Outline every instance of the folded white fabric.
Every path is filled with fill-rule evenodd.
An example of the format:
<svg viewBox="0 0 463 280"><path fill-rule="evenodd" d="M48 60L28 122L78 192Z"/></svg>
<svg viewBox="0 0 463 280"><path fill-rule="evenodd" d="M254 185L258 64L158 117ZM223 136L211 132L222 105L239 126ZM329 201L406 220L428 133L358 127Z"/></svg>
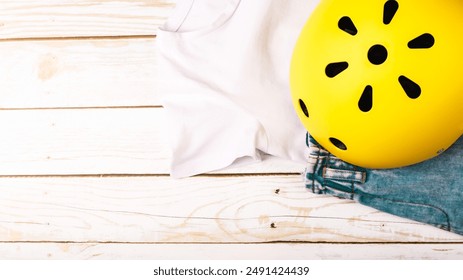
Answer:
<svg viewBox="0 0 463 280"><path fill-rule="evenodd" d="M304 163L308 153L305 144L305 130L296 115L291 102L289 87L289 66L294 45L303 26L318 0L267 0L263 1L249 0L179 0L173 14L158 33L160 56L160 73L164 84L161 88L162 102L168 115L170 143L172 150L171 176L176 177L185 177L221 169L234 163L260 160L263 153Z"/></svg>

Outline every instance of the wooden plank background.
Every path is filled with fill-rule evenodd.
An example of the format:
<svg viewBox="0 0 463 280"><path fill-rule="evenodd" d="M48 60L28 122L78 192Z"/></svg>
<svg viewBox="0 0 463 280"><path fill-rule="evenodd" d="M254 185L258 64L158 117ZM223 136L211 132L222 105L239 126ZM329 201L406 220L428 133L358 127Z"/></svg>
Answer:
<svg viewBox="0 0 463 280"><path fill-rule="evenodd" d="M165 118L158 97L156 31L175 6L171 1L152 0L124 1L82 1L60 0L34 1L29 0L11 1L0 0L0 129L0 259L76 259L219 258L240 259L246 250L246 258L329 259L448 259L463 258L463 237L422 224L383 213L346 200L312 194L304 188L301 179L302 165L271 158L244 168L233 168L177 181L169 177L169 152L165 132Z"/></svg>

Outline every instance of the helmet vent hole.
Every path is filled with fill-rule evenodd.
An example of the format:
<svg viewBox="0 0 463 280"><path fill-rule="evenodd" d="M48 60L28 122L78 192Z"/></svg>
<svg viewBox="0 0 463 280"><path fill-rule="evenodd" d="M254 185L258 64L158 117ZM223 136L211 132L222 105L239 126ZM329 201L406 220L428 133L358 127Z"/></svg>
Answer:
<svg viewBox="0 0 463 280"><path fill-rule="evenodd" d="M306 105L303 100L299 99L299 104L302 111L306 117L309 117L309 113Z"/></svg>
<svg viewBox="0 0 463 280"><path fill-rule="evenodd" d="M329 137L330 142L336 147L339 149L344 151L347 150L347 147L343 142L336 138L331 137L330 139Z"/></svg>
<svg viewBox="0 0 463 280"><path fill-rule="evenodd" d="M434 45L435 41L434 37L430 34L429 33L425 33L412 40L408 43L408 47L411 49L426 49L430 48Z"/></svg>
<svg viewBox="0 0 463 280"><path fill-rule="evenodd" d="M408 78L404 76L400 76L399 78L399 82L409 98L414 99L418 98L421 94L421 90L420 86Z"/></svg>
<svg viewBox="0 0 463 280"><path fill-rule="evenodd" d="M326 75L330 78L336 77L339 74L348 68L348 66L349 66L347 62L335 62L337 63L332 63L328 64L325 70Z"/></svg>
<svg viewBox="0 0 463 280"><path fill-rule="evenodd" d="M371 63L375 65L379 65L385 62L388 56L388 54L387 50L384 46L380 45L375 45L371 47L368 52L368 58Z"/></svg>
<svg viewBox="0 0 463 280"><path fill-rule="evenodd" d="M338 25L339 28L349 34L354 36L355 35L359 32L358 31L350 17L344 16L339 20Z"/></svg>
<svg viewBox="0 0 463 280"><path fill-rule="evenodd" d="M393 19L395 15L398 10L399 6L398 2L394 0L390 0L386 2L384 6L383 17L383 23L387 25L390 24Z"/></svg>
<svg viewBox="0 0 463 280"><path fill-rule="evenodd" d="M358 104L359 109L363 112L368 112L372 109L373 103L373 88L369 85L368 85L363 92Z"/></svg>

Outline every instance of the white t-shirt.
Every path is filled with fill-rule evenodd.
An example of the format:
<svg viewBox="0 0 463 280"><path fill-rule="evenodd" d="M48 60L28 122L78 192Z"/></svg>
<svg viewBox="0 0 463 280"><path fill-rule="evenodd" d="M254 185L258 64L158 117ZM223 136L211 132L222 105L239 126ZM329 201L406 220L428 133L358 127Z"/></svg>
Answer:
<svg viewBox="0 0 463 280"><path fill-rule="evenodd" d="M158 33L160 56L160 74L164 83L161 92L163 105L167 113L170 141L172 152L171 175L175 177L184 177L222 169L234 163L260 160L263 153L304 163L308 152L304 144L306 131L298 119L291 102L289 86L289 65L295 43L303 26L319 0L179 0L173 14Z"/></svg>

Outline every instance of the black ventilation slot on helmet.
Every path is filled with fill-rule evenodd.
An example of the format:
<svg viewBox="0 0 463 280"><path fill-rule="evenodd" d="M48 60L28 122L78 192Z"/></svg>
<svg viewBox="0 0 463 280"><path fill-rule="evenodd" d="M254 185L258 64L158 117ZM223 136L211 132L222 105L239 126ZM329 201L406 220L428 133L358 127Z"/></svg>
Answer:
<svg viewBox="0 0 463 280"><path fill-rule="evenodd" d="M409 98L414 99L418 98L421 94L421 90L420 86L408 78L404 76L400 76L399 78L399 82Z"/></svg>
<svg viewBox="0 0 463 280"><path fill-rule="evenodd" d="M364 90L362 94L358 103L358 105L359 109L363 112L368 112L372 109L373 103L373 89L369 84Z"/></svg>
<svg viewBox="0 0 463 280"><path fill-rule="evenodd" d="M434 45L435 41L434 37L430 34L429 33L425 33L412 40L408 43L408 47L411 49L426 49L430 48Z"/></svg>
<svg viewBox="0 0 463 280"><path fill-rule="evenodd" d="M386 2L384 6L383 17L383 23L387 25L390 24L393 19L395 15L398 10L399 6L398 2L394 0L390 0Z"/></svg>
<svg viewBox="0 0 463 280"><path fill-rule="evenodd" d="M359 32L358 31L350 17L345 16L341 18L338 23L338 27L342 30L351 35L355 35Z"/></svg>
<svg viewBox="0 0 463 280"><path fill-rule="evenodd" d="M309 117L309 113L306 105L303 100L299 99L299 104L302 111L306 117Z"/></svg>
<svg viewBox="0 0 463 280"><path fill-rule="evenodd" d="M335 77L342 72L347 69L349 65L348 64L347 62L335 62L337 63L332 63L328 64L325 70L326 75L330 78L334 78Z"/></svg>
<svg viewBox="0 0 463 280"><path fill-rule="evenodd" d="M343 142L336 138L331 137L330 139L329 137L330 142L336 147L339 149L344 151L347 150L347 147Z"/></svg>

